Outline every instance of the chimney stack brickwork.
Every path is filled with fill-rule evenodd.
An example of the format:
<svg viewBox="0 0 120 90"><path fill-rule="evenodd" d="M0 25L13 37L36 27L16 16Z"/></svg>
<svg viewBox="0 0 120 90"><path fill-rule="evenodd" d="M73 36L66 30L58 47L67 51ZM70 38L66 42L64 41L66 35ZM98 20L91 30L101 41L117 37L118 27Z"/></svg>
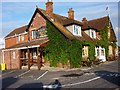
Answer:
<svg viewBox="0 0 120 90"><path fill-rule="evenodd" d="M73 19L74 19L74 11L71 7L68 12L68 18Z"/></svg>
<svg viewBox="0 0 120 90"><path fill-rule="evenodd" d="M86 23L87 21L88 20L84 17L82 20L83 23Z"/></svg>
<svg viewBox="0 0 120 90"><path fill-rule="evenodd" d="M46 3L46 13L51 16L53 12L53 4L52 0L48 0Z"/></svg>

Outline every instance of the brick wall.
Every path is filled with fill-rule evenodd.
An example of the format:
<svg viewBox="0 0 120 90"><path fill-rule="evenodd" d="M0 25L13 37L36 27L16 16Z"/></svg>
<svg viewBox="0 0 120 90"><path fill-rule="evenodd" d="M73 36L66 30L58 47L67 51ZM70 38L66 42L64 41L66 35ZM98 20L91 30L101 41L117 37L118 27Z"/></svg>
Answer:
<svg viewBox="0 0 120 90"><path fill-rule="evenodd" d="M96 37L100 39L101 39L101 37L100 32L96 32Z"/></svg>
<svg viewBox="0 0 120 90"><path fill-rule="evenodd" d="M6 69L19 69L19 51L17 50L6 51L4 53L5 58L4 61L6 65ZM15 55L14 55L15 54ZM14 57L15 56L15 57Z"/></svg>
<svg viewBox="0 0 120 90"><path fill-rule="evenodd" d="M13 37L5 39L5 48L7 48L16 44L17 42L16 41L17 37Z"/></svg>
<svg viewBox="0 0 120 90"><path fill-rule="evenodd" d="M22 42L22 38L20 34L20 40L19 42L19 37L17 36L12 37L5 39L5 48L7 48L19 43L28 41L28 33L24 34L24 40Z"/></svg>
<svg viewBox="0 0 120 90"><path fill-rule="evenodd" d="M29 29L30 33L30 40L32 40L32 30L35 30L43 26L46 26L46 20L38 13L37 12L33 20Z"/></svg>

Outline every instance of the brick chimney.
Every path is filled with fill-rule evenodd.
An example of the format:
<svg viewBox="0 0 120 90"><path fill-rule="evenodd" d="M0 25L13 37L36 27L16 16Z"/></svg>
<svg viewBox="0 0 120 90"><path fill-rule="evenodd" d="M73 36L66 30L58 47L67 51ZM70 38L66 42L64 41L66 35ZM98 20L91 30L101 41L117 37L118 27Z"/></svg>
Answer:
<svg viewBox="0 0 120 90"><path fill-rule="evenodd" d="M51 15L53 12L53 4L52 0L48 0L46 3L46 13L51 16Z"/></svg>
<svg viewBox="0 0 120 90"><path fill-rule="evenodd" d="M87 19L84 17L82 20L83 23L87 23Z"/></svg>
<svg viewBox="0 0 120 90"><path fill-rule="evenodd" d="M71 7L68 12L68 18L73 19L74 19L74 11Z"/></svg>

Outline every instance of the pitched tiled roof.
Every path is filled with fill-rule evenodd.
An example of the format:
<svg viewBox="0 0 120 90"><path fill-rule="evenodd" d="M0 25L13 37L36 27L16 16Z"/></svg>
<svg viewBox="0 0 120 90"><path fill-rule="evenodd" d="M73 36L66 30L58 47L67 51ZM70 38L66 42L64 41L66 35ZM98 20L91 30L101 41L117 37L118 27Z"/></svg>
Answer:
<svg viewBox="0 0 120 90"><path fill-rule="evenodd" d="M108 25L109 21L109 17L107 16L100 18L88 21L85 23L83 23L82 29L87 29L92 28L98 30L96 31L104 30L105 26Z"/></svg>
<svg viewBox="0 0 120 90"><path fill-rule="evenodd" d="M76 20L70 19L67 17L53 13L51 17L55 19L54 20L58 22L64 26L72 24L77 24L81 26L83 25L81 22ZM47 15L46 15L46 11L40 8L37 9L39 10L46 16L49 16Z"/></svg>
<svg viewBox="0 0 120 90"><path fill-rule="evenodd" d="M75 38L79 40L84 40L85 41L90 40L90 41L95 39L91 39L84 31L80 31L82 32L82 37L78 37L74 36L71 32L64 27L64 26L72 24L82 25L82 23L78 21L71 19L66 18L68 17L61 16L57 14L55 14L53 13L51 17L51 18L55 20L52 21L48 15L47 15L45 10L38 8L38 10L40 10L44 15L45 16L59 29L67 38L71 39L75 39Z"/></svg>
<svg viewBox="0 0 120 90"><path fill-rule="evenodd" d="M12 36L16 34L20 34L25 32L27 28L27 26L28 25L17 28L8 34L5 38L8 37Z"/></svg>
<svg viewBox="0 0 120 90"><path fill-rule="evenodd" d="M104 30L106 25L108 25L110 21L108 20L110 20L109 17L110 16L107 16L100 18L88 21L84 23L83 22L82 30L94 29L98 31ZM110 40L108 41L116 41L116 37L113 29L111 26L111 33L110 31L111 35L110 36ZM112 24L111 25L112 27Z"/></svg>

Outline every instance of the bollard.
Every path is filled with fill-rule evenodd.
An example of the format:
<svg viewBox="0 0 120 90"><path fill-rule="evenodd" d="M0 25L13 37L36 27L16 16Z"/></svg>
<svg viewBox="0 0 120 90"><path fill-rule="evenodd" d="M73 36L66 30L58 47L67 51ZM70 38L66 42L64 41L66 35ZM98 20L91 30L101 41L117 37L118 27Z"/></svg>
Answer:
<svg viewBox="0 0 120 90"><path fill-rule="evenodd" d="M1 63L1 70L5 70L5 63Z"/></svg>

